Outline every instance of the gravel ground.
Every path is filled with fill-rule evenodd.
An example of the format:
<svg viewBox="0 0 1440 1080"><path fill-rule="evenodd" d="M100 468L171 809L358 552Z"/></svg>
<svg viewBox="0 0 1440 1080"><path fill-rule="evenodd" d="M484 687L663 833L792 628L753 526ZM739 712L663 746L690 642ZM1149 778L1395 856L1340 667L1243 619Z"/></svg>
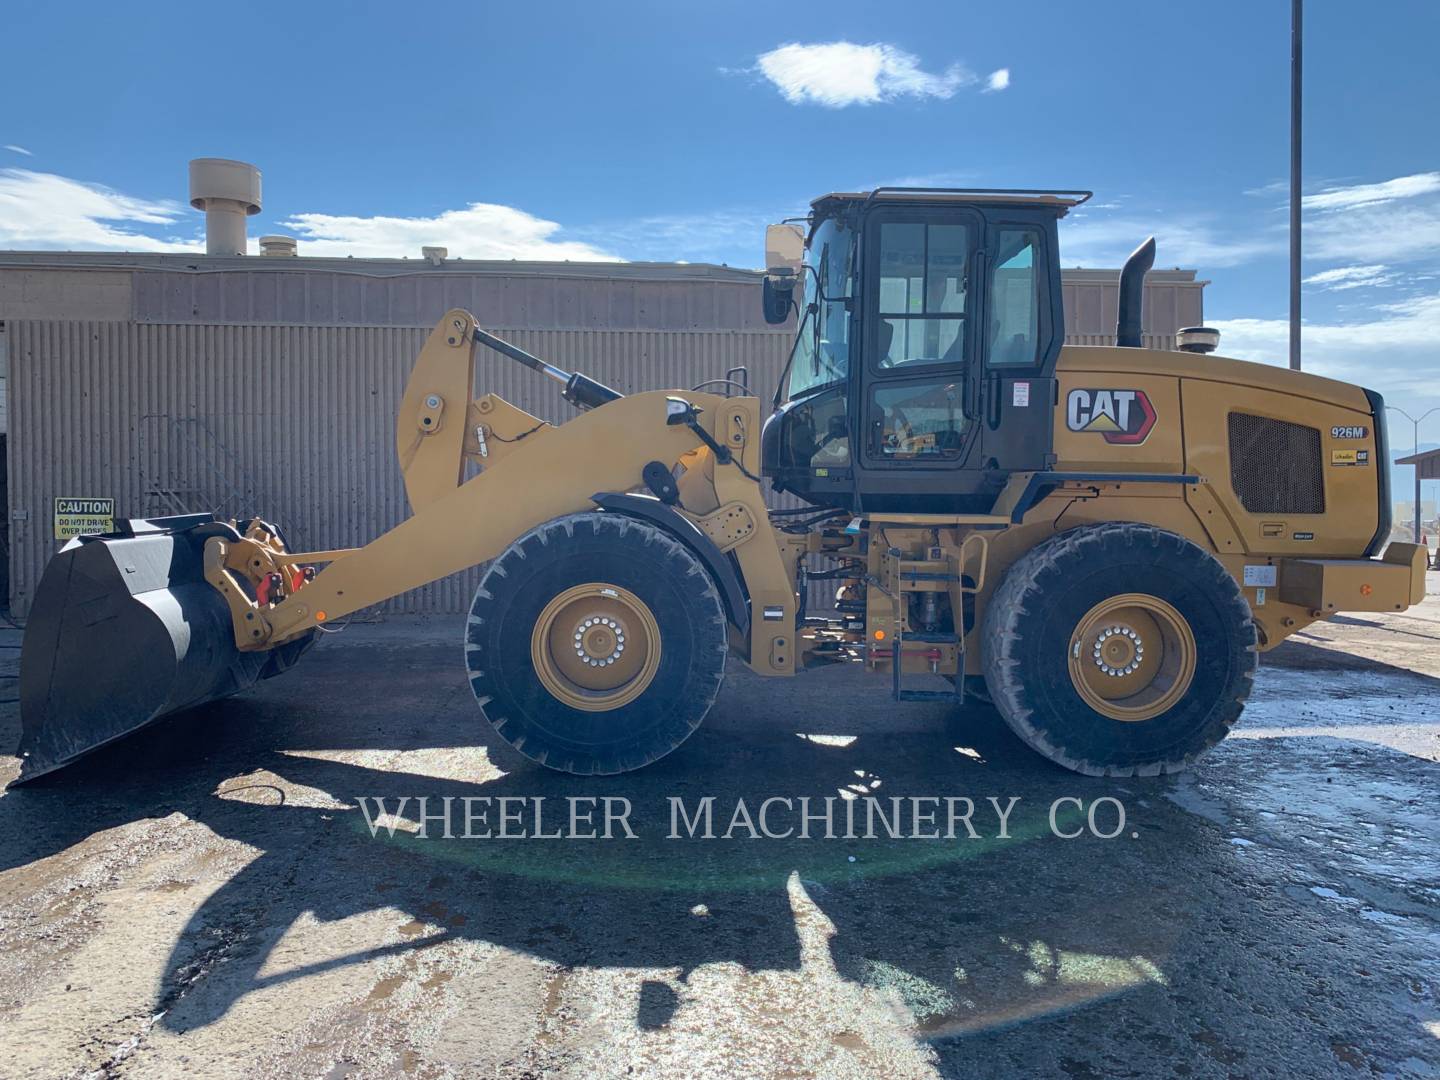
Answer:
<svg viewBox="0 0 1440 1080"><path fill-rule="evenodd" d="M162 723L42 782L0 796L0 1076L13 1077L315 1076L831 1077L1440 1076L1440 596L1433 573L1427 603L1401 616L1346 617L1313 628L1267 656L1238 732L1186 777L1151 781L1090 780L1058 771L1032 755L980 704L956 717L939 705L893 705L882 684L846 668L779 682L735 670L704 728L677 753L635 776L586 781L545 772L495 743L461 676L458 622L352 625L293 672L241 697ZM841 804L970 797L977 838L797 839L720 838L741 799L753 814L769 796ZM631 839L447 839L416 834L419 796L433 812L445 797L471 797L543 799L564 826L565 798L629 798ZM1115 839L1056 837L1048 816L1059 798L1120 800L1127 819ZM714 839L669 839L671 796L693 807L714 795ZM393 814L373 837L359 802L384 798ZM1061 803L1058 830L1085 832L1086 814ZM0 705L0 746L14 745L19 717ZM1095 824L1106 833L1117 824L1114 803L1099 805ZM991 797L1013 805L1002 838ZM771 831L799 823L776 805ZM18 634L0 638L12 673ZM0 782L15 775L16 759L0 756Z"/></svg>

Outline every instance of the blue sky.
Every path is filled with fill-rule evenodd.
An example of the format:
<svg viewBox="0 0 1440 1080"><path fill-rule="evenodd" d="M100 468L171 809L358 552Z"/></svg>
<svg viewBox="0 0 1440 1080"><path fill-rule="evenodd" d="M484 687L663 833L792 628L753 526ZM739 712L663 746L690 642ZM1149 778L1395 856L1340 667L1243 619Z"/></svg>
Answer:
<svg viewBox="0 0 1440 1080"><path fill-rule="evenodd" d="M1283 362L1285 349L1288 6L1283 0L993 4L554 3L442 4L55 5L11 2L5 19L9 49L0 80L0 247L162 249L196 245L201 217L185 205L185 161L202 154L252 160L264 169L265 208L250 230L300 236L302 253L410 255L435 242L463 257L678 259L756 265L765 222L800 212L820 192L898 182L1093 188L1094 204L1062 225L1066 265L1115 265L1149 231L1158 235L1159 265L1195 267L1207 279L1207 320L1224 331L1223 353ZM1307 4L1307 367L1378 388L1413 412L1440 404L1440 97L1432 44L1440 37L1440 4L1403 0L1361 9L1340 0ZM1440 412L1423 429L1440 440Z"/></svg>

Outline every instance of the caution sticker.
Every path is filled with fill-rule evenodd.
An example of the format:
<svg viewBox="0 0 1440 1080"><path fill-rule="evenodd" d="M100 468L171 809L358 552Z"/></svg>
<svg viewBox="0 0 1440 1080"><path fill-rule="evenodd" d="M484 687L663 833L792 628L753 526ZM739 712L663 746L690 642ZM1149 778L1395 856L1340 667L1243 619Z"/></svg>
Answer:
<svg viewBox="0 0 1440 1080"><path fill-rule="evenodd" d="M81 535L111 532L114 528L114 498L102 498L56 497L54 507L54 539L59 540L69 540Z"/></svg>
<svg viewBox="0 0 1440 1080"><path fill-rule="evenodd" d="M1331 466L1364 466L1369 464L1369 451L1365 449L1332 449L1331 454Z"/></svg>

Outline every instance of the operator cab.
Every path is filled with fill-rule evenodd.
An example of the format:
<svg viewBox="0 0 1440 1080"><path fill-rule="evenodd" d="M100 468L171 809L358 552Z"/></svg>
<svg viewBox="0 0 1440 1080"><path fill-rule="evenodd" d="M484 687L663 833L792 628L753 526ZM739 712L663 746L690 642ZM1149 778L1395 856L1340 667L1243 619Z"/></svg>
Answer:
<svg viewBox="0 0 1440 1080"><path fill-rule="evenodd" d="M798 311L798 332L763 433L764 470L776 487L816 504L861 511L987 513L1011 471L1041 470L1052 464L1052 409L1055 399L1055 366L1064 336L1056 221L1089 197L1089 192L881 188L871 192L829 194L813 202L804 233L795 225L772 226L767 236L766 319L779 324Z"/></svg>

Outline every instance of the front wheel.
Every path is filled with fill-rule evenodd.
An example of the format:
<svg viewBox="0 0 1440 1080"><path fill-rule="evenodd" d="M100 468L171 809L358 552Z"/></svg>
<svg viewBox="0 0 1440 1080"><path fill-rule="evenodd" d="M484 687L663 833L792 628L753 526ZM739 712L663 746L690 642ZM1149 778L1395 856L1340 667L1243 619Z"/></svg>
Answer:
<svg viewBox="0 0 1440 1080"><path fill-rule="evenodd" d="M1249 695L1257 662L1255 629L1248 604L1234 579L1213 555L1179 535L1135 523L1110 523L1067 531L1036 546L1011 567L986 608L981 657L996 707L1009 726L1030 746L1056 763L1086 775L1145 776L1181 770L1227 735Z"/></svg>
<svg viewBox="0 0 1440 1080"><path fill-rule="evenodd" d="M719 691L726 657L725 617L718 593L704 566L689 549L659 528L612 513L591 511L549 521L521 537L490 565L477 588L466 627L466 665L477 701L498 734L523 755L547 767L576 774L614 774L639 768L674 750L699 726Z"/></svg>

